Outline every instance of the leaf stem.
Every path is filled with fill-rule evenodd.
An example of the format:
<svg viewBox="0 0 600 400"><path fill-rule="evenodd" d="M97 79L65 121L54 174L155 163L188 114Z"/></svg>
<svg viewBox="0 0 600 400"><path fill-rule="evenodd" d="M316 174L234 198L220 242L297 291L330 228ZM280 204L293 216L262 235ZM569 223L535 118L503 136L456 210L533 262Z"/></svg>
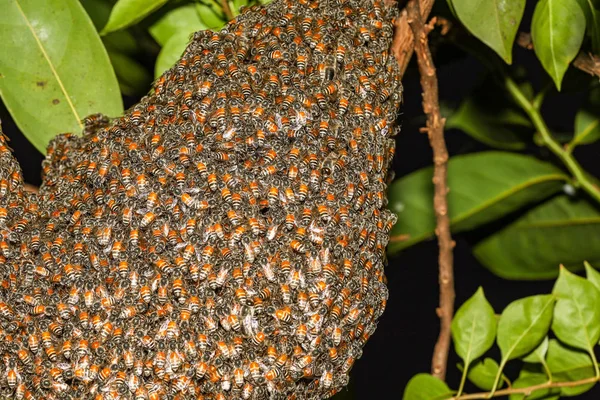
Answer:
<svg viewBox="0 0 600 400"><path fill-rule="evenodd" d="M494 381L494 384L491 390L486 398L490 398L494 396L498 387L500 380L503 374L503 370L508 360L505 358L503 358L499 366L498 372L496 377Z"/></svg>
<svg viewBox="0 0 600 400"><path fill-rule="evenodd" d="M585 171L569 151L561 146L559 142L554 139L539 110L527 98L515 82L509 77L505 77L505 83L506 87L509 92L522 109L527 113L537 131L540 133L544 145L548 148L558 157L573 176L577 185L578 185L595 200L600 204L600 189L590 179Z"/></svg>
<svg viewBox="0 0 600 400"><path fill-rule="evenodd" d="M595 372L595 376L596 378L600 378L600 371L597 359L594 352L593 348L589 348L589 353L593 362Z"/></svg>
<svg viewBox="0 0 600 400"><path fill-rule="evenodd" d="M470 366L470 364L469 363L465 363L461 379L458 391L457 392L457 396L460 396L463 392L466 381L468 370Z"/></svg>
<svg viewBox="0 0 600 400"><path fill-rule="evenodd" d="M507 396L513 394L523 394L527 396L538 390L550 389L568 387L574 387L600 382L600 377L593 377L576 381L562 382L555 382L549 381L545 383L523 388L509 388L493 392L483 392L451 397L447 400L473 400L486 399L496 397Z"/></svg>
<svg viewBox="0 0 600 400"><path fill-rule="evenodd" d="M543 357L540 357L539 359L543 367L545 372L548 377L549 382L552 382L553 378L552 379L552 374L546 361Z"/></svg>

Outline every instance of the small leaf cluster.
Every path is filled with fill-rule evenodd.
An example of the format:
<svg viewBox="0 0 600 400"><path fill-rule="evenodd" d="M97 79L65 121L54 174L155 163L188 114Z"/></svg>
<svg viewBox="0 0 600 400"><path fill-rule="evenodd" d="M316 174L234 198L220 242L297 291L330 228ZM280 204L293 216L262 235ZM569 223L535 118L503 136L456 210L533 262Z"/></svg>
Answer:
<svg viewBox="0 0 600 400"><path fill-rule="evenodd" d="M600 373L595 351L600 339L600 273L586 263L587 280L562 267L551 294L530 296L511 302L498 317L492 306L487 300L482 287L458 309L452 324L452 335L455 353L463 360L458 366L463 375L457 390L451 390L447 384L428 374L420 374L412 378L404 392L403 400L481 399L499 396L509 396L509 400L526 399L554 399L581 394L592 388L600 379ZM505 365L514 360L521 360L523 366L517 378L512 381L504 375ZM497 361L485 355L496 344L502 356ZM464 389L467 380L482 391L481 393L465 394Z"/></svg>

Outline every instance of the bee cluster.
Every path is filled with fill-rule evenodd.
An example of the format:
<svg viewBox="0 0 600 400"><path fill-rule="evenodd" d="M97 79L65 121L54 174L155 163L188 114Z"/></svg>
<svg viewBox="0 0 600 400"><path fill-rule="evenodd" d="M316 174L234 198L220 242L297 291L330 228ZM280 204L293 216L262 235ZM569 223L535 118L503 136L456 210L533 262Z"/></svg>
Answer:
<svg viewBox="0 0 600 400"><path fill-rule="evenodd" d="M43 165L44 181L38 196L23 191L20 171L1 137L0 144L0 396L22 399L321 399L332 395L348 384L348 374L384 309L388 295L384 274L384 252L395 217L385 207L389 164L394 152L394 125L402 91L395 59L389 54L394 11L383 7L383 0L276 0L268 5L249 9L219 32L197 31L179 62L156 81L151 92L121 118L111 121L100 114L86 118L84 137L64 134L53 140Z"/></svg>

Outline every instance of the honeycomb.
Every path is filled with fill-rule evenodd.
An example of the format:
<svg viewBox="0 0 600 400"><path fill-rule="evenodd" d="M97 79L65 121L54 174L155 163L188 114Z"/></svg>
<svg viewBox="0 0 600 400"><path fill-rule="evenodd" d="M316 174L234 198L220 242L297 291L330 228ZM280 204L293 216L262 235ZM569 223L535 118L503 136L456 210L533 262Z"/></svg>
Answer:
<svg viewBox="0 0 600 400"><path fill-rule="evenodd" d="M381 0L276 0L269 5L249 8L219 32L197 31L179 62L156 81L149 94L117 120L94 114L85 119L84 135L62 134L51 142L43 168L43 183L37 196L24 191L19 167L0 134L0 397L15 399L320 399L332 396L348 383L348 374L377 325L388 295L384 273L384 252L395 216L385 208L388 170L394 151L395 122L402 92L397 64L389 52L395 11L385 8Z"/></svg>

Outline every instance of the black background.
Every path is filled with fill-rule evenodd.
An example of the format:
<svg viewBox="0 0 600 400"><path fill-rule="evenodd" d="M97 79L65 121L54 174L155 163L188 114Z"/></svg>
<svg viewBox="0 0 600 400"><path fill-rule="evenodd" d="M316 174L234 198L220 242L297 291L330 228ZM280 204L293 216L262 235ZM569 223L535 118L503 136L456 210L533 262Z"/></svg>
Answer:
<svg viewBox="0 0 600 400"><path fill-rule="evenodd" d="M437 267L437 244L432 240L410 248L390 258L386 271L390 295L387 307L376 332L367 344L363 355L351 373L351 390L345 397L358 400L391 398L400 399L405 385L414 374L429 371L433 346L437 338L439 322L435 312L438 302ZM554 281L523 282L502 280L487 271L471 254L471 244L488 232L484 228L466 237L456 236L455 261L457 307L474 293L479 286L483 286L487 297L498 313L513 300L533 294L550 293ZM397 139L397 151L393 166L397 177L431 164L431 151L426 135L418 132L423 123L419 78L414 61L404 78L404 103L401 116L402 130ZM458 102L485 77L485 69L476 59L433 37L432 42L439 80L441 99L446 103ZM5 133L11 140L10 145L21 165L26 181L39 186L42 156L22 135L4 108L0 106L0 115ZM547 122L557 132L572 132L573 119L584 93L579 90L548 98L543 109ZM524 66L537 89L546 83L547 77L531 51L515 48L514 53L515 63ZM459 131L447 129L446 136L450 154L455 155L488 149ZM584 146L576 150L576 155L586 169L596 176L600 176L600 167L597 146ZM450 386L456 388L460 377L455 365L459 361L455 354L451 354L448 371ZM527 32L533 6L529 1L522 27ZM573 81L585 81L591 78L570 70L568 78ZM593 390L577 399L600 399L600 389ZM509 363L508 374L515 379L519 366L518 362ZM544 149L534 148L536 155L543 159L554 160ZM126 105L132 105L137 99L125 98ZM499 360L498 350L494 349L491 356Z"/></svg>

